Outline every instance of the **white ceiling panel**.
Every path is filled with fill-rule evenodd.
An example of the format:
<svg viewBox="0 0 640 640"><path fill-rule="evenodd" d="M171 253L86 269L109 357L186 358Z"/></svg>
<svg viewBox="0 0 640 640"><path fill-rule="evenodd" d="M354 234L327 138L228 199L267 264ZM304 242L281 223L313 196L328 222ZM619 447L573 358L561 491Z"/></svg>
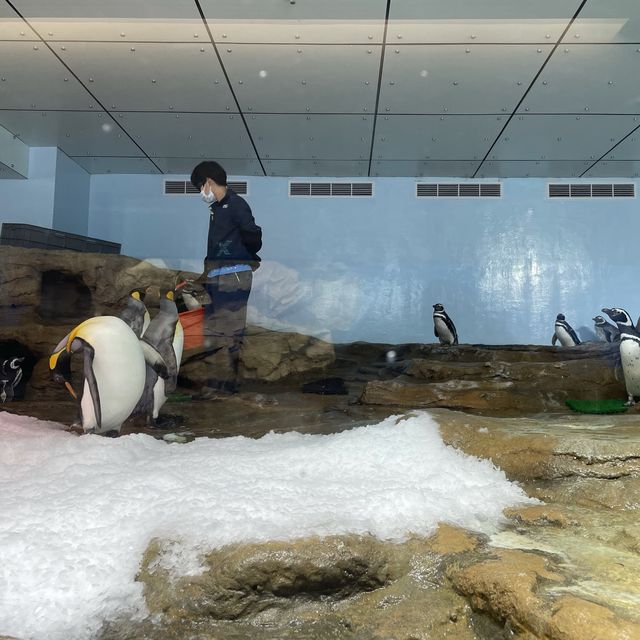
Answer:
<svg viewBox="0 0 640 640"><path fill-rule="evenodd" d="M395 113L492 113L511 112L544 61L551 47L530 45L415 45L411 46L397 46L386 50L380 97L380 110Z"/></svg>
<svg viewBox="0 0 640 640"><path fill-rule="evenodd" d="M255 155L241 117L237 114L149 113L125 113L118 120L130 135L145 151L150 156L173 158L182 157L191 158L196 157L207 158L212 154L254 159Z"/></svg>
<svg viewBox="0 0 640 640"><path fill-rule="evenodd" d="M260 156L266 159L287 159L368 160L370 151L373 118L369 116L329 115L265 115L250 116L248 124Z"/></svg>
<svg viewBox="0 0 640 640"><path fill-rule="evenodd" d="M309 176L313 177L317 176L330 177L366 177L368 170L368 161L321 160L266 160L264 163L267 176L278 176L305 177Z"/></svg>
<svg viewBox="0 0 640 640"><path fill-rule="evenodd" d="M0 164L4 165L25 177L28 175L29 161L29 147L19 139L9 130L0 125Z"/></svg>
<svg viewBox="0 0 640 640"><path fill-rule="evenodd" d="M519 110L542 113L549 112L580 113L590 112L597 113L640 113L640 49L635 45L620 44L616 45L561 45L556 51Z"/></svg>
<svg viewBox="0 0 640 640"><path fill-rule="evenodd" d="M109 115L103 112L45 111L0 111L0 124L10 130L29 146L57 146L70 156L81 155L116 156L139 156L143 154L121 129L117 126Z"/></svg>
<svg viewBox="0 0 640 640"><path fill-rule="evenodd" d="M406 175L442 177L501 176L575 176L606 153L593 171L632 173L640 156L640 134L630 134L640 122L640 0L589 0L542 72L542 65L580 5L582 0L315 0L10 0L29 23L22 21L6 0L0 0L0 123L30 146L57 146L92 172L189 172L200 159L224 160L229 171L241 175L299 175L325 176ZM539 71L540 75L515 116L511 115ZM387 7L390 11L384 54L382 47Z"/></svg>
<svg viewBox="0 0 640 640"><path fill-rule="evenodd" d="M481 160L489 149L499 131L505 123L508 116L420 116L392 115L377 118L376 137L373 152L373 159L400 160L414 158L420 160Z"/></svg>
<svg viewBox="0 0 640 640"><path fill-rule="evenodd" d="M223 44L227 42L258 43L381 43L383 34L386 5L386 0L324 0L312 2L304 0L292 1L286 0L199 0L216 41Z"/></svg>
<svg viewBox="0 0 640 640"><path fill-rule="evenodd" d="M129 42L152 41L178 42L209 41L207 32L193 0L155 0L151 2L142 0L12 0L19 11L45 40L86 41L122 41Z"/></svg>
<svg viewBox="0 0 640 640"><path fill-rule="evenodd" d="M627 138L612 150L611 153L606 156L605 160L629 160L640 161L640 130L636 130ZM634 121L637 127L639 123Z"/></svg>
<svg viewBox="0 0 640 640"><path fill-rule="evenodd" d="M564 42L620 42L635 43L640 42L640 3L636 0L589 0L565 36Z"/></svg>
<svg viewBox="0 0 640 640"><path fill-rule="evenodd" d="M188 158L182 157L178 158L172 157L154 157L153 161L161 168L164 173L173 174L180 174L189 176L196 165L205 160L214 160L220 163L224 167L227 172L228 176L235 175L241 176L248 175L255 175L264 176L259 161L245 158L228 158L217 156L214 150L211 155Z"/></svg>
<svg viewBox="0 0 640 640"><path fill-rule="evenodd" d="M597 159L637 125L632 116L590 115L575 116L571 115L528 115L514 117L496 145L491 152L489 159L494 160L566 160Z"/></svg>
<svg viewBox="0 0 640 640"><path fill-rule="evenodd" d="M402 161L376 160L372 162L371 175L375 177L401 177L405 176L422 177L455 177L470 178L480 163L477 161L448 161L444 160L438 161Z"/></svg>
<svg viewBox="0 0 640 640"><path fill-rule="evenodd" d="M598 163L586 173L584 177L621 178L636 178L640 176L640 161L613 161L605 160Z"/></svg>
<svg viewBox="0 0 640 640"><path fill-rule="evenodd" d="M20 174L10 167L0 162L0 179L25 179L25 176Z"/></svg>
<svg viewBox="0 0 640 640"><path fill-rule="evenodd" d="M134 44L66 42L54 44L56 51L107 109L127 110L190 111L235 111L235 104L211 44L153 43L138 43Z"/></svg>
<svg viewBox="0 0 640 640"><path fill-rule="evenodd" d="M438 43L454 42L463 43L514 43L518 42L539 43L556 42L580 4L579 0L538 0L531 2L507 0L413 0L392 0L387 42Z"/></svg>
<svg viewBox="0 0 640 640"><path fill-rule="evenodd" d="M5 109L87 109L94 101L82 86L42 43L26 42L0 42L0 106Z"/></svg>
<svg viewBox="0 0 640 640"><path fill-rule="evenodd" d="M581 161L495 161L487 160L480 168L477 175L483 177L577 177L594 162L589 160Z"/></svg>
<svg viewBox="0 0 640 640"><path fill-rule="evenodd" d="M35 40L39 39L37 35L11 7L3 2L0 2L0 40Z"/></svg>
<svg viewBox="0 0 640 640"><path fill-rule="evenodd" d="M243 111L282 113L304 112L319 113L352 113L373 112L375 107L376 91L380 60L380 46L344 45L246 45L225 46L220 49L222 58Z"/></svg>
<svg viewBox="0 0 640 640"><path fill-rule="evenodd" d="M118 174L147 174L151 173L158 174L161 172L146 158L114 157L99 157L97 156L87 157L73 156L73 160L91 174L105 174L109 173Z"/></svg>

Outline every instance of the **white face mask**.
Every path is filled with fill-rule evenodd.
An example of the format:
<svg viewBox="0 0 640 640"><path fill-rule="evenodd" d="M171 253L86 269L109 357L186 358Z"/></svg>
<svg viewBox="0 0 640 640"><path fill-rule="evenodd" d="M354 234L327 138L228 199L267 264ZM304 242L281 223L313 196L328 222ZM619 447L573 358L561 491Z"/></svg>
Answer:
<svg viewBox="0 0 640 640"><path fill-rule="evenodd" d="M204 202L208 204L212 204L216 199L215 196L211 190L209 193L205 193L204 188L205 187L203 187L200 193L201 197Z"/></svg>

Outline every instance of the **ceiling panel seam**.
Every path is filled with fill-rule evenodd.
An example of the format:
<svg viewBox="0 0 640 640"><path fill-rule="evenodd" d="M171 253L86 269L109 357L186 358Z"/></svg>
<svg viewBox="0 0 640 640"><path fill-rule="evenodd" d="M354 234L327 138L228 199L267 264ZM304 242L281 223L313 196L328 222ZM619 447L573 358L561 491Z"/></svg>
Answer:
<svg viewBox="0 0 640 640"><path fill-rule="evenodd" d="M45 39L41 36L39 32L17 9L10 0L5 1L17 15L31 28L41 41L53 55L69 72L100 107L103 111L118 127L144 155L160 173L163 173L153 160L120 123L109 111L102 103L85 85L72 69L62 60Z"/></svg>
<svg viewBox="0 0 640 640"><path fill-rule="evenodd" d="M601 156L592 163L579 177L582 177L589 171L597 164L601 161L610 153L623 142L632 135L639 129L640 129L640 125L638 125L635 127L615 144ZM623 161L628 161L627 159Z"/></svg>
<svg viewBox="0 0 640 640"><path fill-rule="evenodd" d="M588 0L582 0L578 8L559 37L545 60L518 102L515 106L503 127L499 132L475 171L472 177L475 178L477 174L493 149L496 145L528 94L552 57L567 33L582 10Z"/></svg>
<svg viewBox="0 0 640 640"><path fill-rule="evenodd" d="M268 175L266 171L254 140L236 94L234 90L225 66L210 28L201 6L199 0L194 0L195 4L203 22L203 24L207 32L215 53L237 109L256 157L264 176Z"/></svg>
<svg viewBox="0 0 640 640"><path fill-rule="evenodd" d="M391 0L387 0L386 5L384 25L382 41L376 97L374 108L372 131L367 175L371 177L371 167L373 158L373 154L375 142L376 129L382 80L383 71L385 56L387 37L388 26L390 11Z"/></svg>

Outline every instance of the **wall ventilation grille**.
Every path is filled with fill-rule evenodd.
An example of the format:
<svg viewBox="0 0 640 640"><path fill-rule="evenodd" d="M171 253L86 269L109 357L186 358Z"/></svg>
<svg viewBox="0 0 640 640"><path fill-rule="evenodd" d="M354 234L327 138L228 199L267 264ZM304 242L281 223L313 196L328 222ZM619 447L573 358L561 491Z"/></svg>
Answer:
<svg viewBox="0 0 640 640"><path fill-rule="evenodd" d="M416 197L454 197L458 198L475 197L501 197L501 183L418 183L416 186Z"/></svg>
<svg viewBox="0 0 640 640"><path fill-rule="evenodd" d="M548 184L548 197L553 198L598 198L602 197L606 198L617 197L635 197L635 183L615 183L611 184L601 183L585 183L573 184L565 183L559 184Z"/></svg>
<svg viewBox="0 0 640 640"><path fill-rule="evenodd" d="M191 183L190 181L170 180L164 180L164 195L196 195L200 193ZM239 195L248 195L248 183L245 181L228 181L228 186Z"/></svg>
<svg viewBox="0 0 640 640"><path fill-rule="evenodd" d="M371 197L373 194L373 183L369 182L360 182L356 183L342 182L337 183L327 182L291 182L289 185L289 195L293 197L315 196L326 197Z"/></svg>

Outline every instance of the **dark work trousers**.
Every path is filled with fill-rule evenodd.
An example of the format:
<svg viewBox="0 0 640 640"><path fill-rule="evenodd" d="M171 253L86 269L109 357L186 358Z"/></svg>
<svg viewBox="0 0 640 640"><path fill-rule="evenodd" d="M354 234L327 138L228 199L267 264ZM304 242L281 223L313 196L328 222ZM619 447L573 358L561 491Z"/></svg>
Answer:
<svg viewBox="0 0 640 640"><path fill-rule="evenodd" d="M249 270L212 277L205 286L212 302L205 307L205 315L203 336L205 347L220 350L219 356L215 358L216 365L209 378L209 386L227 390L235 390L238 384L239 360L244 337L246 324L247 304L252 284L252 271Z"/></svg>

